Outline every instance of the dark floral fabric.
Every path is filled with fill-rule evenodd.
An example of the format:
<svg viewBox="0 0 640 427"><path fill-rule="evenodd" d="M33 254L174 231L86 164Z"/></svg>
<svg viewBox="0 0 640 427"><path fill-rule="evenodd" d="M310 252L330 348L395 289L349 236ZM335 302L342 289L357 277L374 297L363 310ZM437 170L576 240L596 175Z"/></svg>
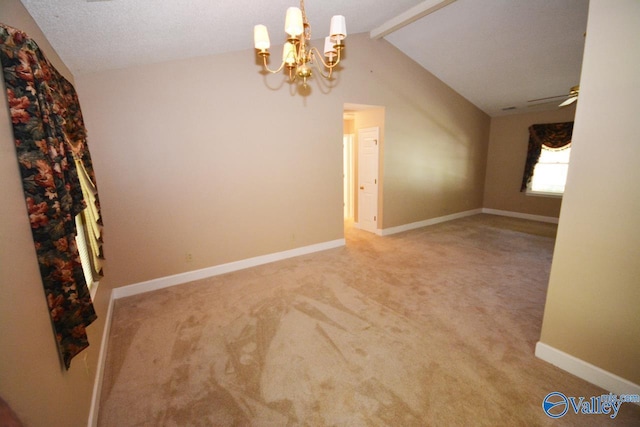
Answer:
<svg viewBox="0 0 640 427"><path fill-rule="evenodd" d="M95 178L86 142L86 134L77 96L73 87L47 60L34 41L21 31L0 24L0 54L15 142L16 151L22 179L26 203L45 294L61 358L65 367L69 370L71 359L89 345L85 328L97 318L82 269L75 238L76 233L75 218L85 207L74 158L80 159L94 182Z"/></svg>
<svg viewBox="0 0 640 427"><path fill-rule="evenodd" d="M536 124L529 127L529 137L527 157L520 192L526 191L534 173L534 169L539 160L543 145L550 148L561 148L571 143L574 122L561 122L563 123Z"/></svg>

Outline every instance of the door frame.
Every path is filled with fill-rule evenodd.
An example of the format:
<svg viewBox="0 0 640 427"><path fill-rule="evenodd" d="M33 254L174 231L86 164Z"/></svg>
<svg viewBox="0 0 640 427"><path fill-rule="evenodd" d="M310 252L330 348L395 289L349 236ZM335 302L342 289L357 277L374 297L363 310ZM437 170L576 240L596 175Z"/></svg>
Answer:
<svg viewBox="0 0 640 427"><path fill-rule="evenodd" d="M355 182L354 151L355 135L352 133L343 135L343 186L344 220L355 220L354 203L355 205L354 197Z"/></svg>

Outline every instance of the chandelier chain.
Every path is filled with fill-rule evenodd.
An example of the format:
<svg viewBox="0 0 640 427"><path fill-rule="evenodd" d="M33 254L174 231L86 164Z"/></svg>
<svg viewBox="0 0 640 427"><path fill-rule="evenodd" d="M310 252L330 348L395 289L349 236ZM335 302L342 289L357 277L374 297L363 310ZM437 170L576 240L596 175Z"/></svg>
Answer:
<svg viewBox="0 0 640 427"><path fill-rule="evenodd" d="M304 34L306 40L311 40L311 28L309 23L307 17L304 4L304 0L300 0L300 8L302 15L303 22Z"/></svg>

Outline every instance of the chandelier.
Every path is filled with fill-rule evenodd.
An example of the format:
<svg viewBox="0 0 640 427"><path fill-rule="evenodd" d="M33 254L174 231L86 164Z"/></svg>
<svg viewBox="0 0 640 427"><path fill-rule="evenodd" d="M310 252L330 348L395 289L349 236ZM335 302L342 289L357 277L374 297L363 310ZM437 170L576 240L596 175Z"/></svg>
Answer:
<svg viewBox="0 0 640 427"><path fill-rule="evenodd" d="M270 41L266 25L255 25L254 30L254 42L257 54L263 58L264 69L269 72L275 74L286 68L291 83L300 77L306 89L308 80L312 75L311 65L315 65L321 75L328 80L331 79L333 70L339 63L344 45L343 41L347 36L345 17L341 15L333 16L330 23L330 36L325 38L324 49L324 59L318 49L310 45L311 32L310 25L307 19L304 6L304 0L300 0L300 8L294 7L287 8L285 23L285 31L288 37L283 49L281 66L275 70L270 69L267 63L269 55ZM321 63L324 69L320 67Z"/></svg>

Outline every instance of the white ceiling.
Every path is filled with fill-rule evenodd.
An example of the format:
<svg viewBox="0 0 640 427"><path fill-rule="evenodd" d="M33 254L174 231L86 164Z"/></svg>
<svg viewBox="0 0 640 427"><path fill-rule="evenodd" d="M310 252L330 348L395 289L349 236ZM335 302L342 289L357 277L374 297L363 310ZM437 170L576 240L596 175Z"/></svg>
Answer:
<svg viewBox="0 0 640 427"><path fill-rule="evenodd" d="M536 104L526 101L568 93L570 88L579 83L587 20L588 0L457 0L449 5L385 37L389 41L478 107L492 116L504 114L503 108L516 107L516 112L531 111ZM564 98L545 101L541 107L556 107Z"/></svg>
<svg viewBox="0 0 640 427"><path fill-rule="evenodd" d="M564 94L579 81L587 17L588 0L454 0L450 4L387 35L386 39L491 116L553 108L563 99L528 104L528 100ZM108 69L123 68L142 64L249 49L253 47L253 25L262 23L268 26L274 44L278 43L287 7L300 4L295 0L119 0L21 0L63 60L76 76ZM315 39L327 35L331 15L345 14L349 34L370 32L399 16L406 18L408 11L438 2L436 0L306 0L305 6ZM517 109L504 111L509 106Z"/></svg>

